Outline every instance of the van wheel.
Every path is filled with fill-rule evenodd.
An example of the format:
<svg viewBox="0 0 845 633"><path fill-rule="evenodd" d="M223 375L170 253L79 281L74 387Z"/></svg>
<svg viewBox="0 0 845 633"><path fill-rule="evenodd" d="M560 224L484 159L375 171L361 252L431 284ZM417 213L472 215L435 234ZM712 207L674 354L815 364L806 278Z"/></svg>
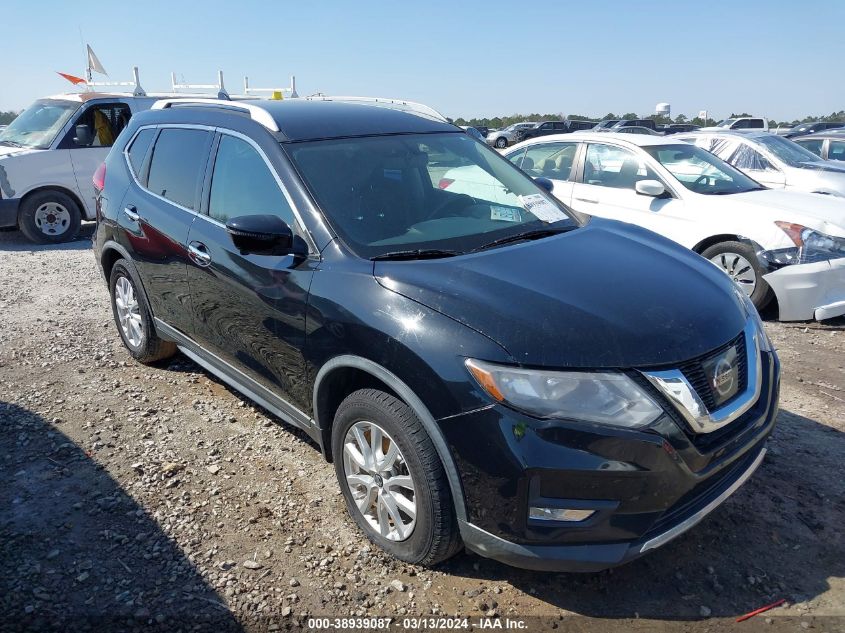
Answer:
<svg viewBox="0 0 845 633"><path fill-rule="evenodd" d="M176 351L176 344L159 338L155 330L147 299L138 280L138 276L134 266L128 260L120 259L113 266L109 282L110 295L114 318L122 341L132 357L142 363L151 363L172 356Z"/></svg>
<svg viewBox="0 0 845 633"><path fill-rule="evenodd" d="M774 292L763 278L763 272L756 254L751 246L737 241L727 241L712 246L702 251L702 256L709 260L727 273L730 278L750 297L759 312L768 305L774 296Z"/></svg>
<svg viewBox="0 0 845 633"><path fill-rule="evenodd" d="M36 193L26 198L21 205L18 222L21 230L30 241L41 244L58 243L69 241L77 237L81 224L81 212L75 201L69 196L61 192L49 190Z"/></svg>
<svg viewBox="0 0 845 633"><path fill-rule="evenodd" d="M336 413L332 430L332 447L336 473L349 513L371 541L398 559L414 564L433 565L453 556L461 547L451 493L443 466L431 440L420 421L410 408L396 397L375 389L362 389L351 394L342 402Z"/></svg>

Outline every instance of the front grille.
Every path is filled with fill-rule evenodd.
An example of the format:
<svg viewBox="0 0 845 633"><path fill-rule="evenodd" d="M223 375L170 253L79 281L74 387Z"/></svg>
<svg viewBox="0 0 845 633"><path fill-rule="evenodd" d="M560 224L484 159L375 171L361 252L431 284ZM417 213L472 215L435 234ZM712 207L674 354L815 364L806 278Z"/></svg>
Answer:
<svg viewBox="0 0 845 633"><path fill-rule="evenodd" d="M732 400L742 393L746 387L748 371L746 353L746 347L744 333L740 333L737 337L716 350L692 360L688 361L679 367L679 368L704 404L710 413L717 408L714 393L703 367L704 362L723 353L731 347L736 346L738 360L737 364L739 383L739 388ZM729 400L719 406L723 406L731 401Z"/></svg>

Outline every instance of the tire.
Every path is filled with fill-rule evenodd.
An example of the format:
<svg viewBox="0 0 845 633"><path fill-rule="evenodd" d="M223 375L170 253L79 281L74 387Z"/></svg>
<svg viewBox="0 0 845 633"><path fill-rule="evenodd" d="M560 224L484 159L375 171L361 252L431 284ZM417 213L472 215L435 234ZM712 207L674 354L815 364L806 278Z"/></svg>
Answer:
<svg viewBox="0 0 845 633"><path fill-rule="evenodd" d="M418 418L407 405L392 395L373 389L362 389L351 394L340 405L335 416L332 431L332 447L336 473L349 513L370 541L400 560L413 564L434 565L449 558L459 551L461 546L451 493L444 469L431 439ZM350 446L356 451L360 445L355 438L360 437L368 447L374 436L374 428L380 431L383 439L374 441L377 447L375 460L397 448L399 453L389 464L385 456L381 465L365 469L351 457ZM410 514L404 511L411 503L415 507L413 521L409 523ZM357 483L355 492L347 479L349 473ZM387 529L379 529L384 523L380 522L381 511L388 523ZM368 461L363 451L359 451L359 460ZM396 484L408 480L413 488ZM359 502L365 510L359 509Z"/></svg>
<svg viewBox="0 0 845 633"><path fill-rule="evenodd" d="M163 340L157 336L148 302L133 264L124 259L120 259L113 266L109 281L110 298L115 322L124 345L134 359L142 363L149 364L173 356L176 351L175 343ZM127 310L132 317L126 317Z"/></svg>
<svg viewBox="0 0 845 633"><path fill-rule="evenodd" d="M497 138L494 144L496 148L501 149L503 149L507 147L507 139L503 137L498 137L500 138Z"/></svg>
<svg viewBox="0 0 845 633"><path fill-rule="evenodd" d="M18 218L18 223L21 230L30 241L41 244L61 243L73 240L78 234L81 224L81 211L76 202L67 194L54 190L46 190L29 195L22 203Z"/></svg>
<svg viewBox="0 0 845 633"><path fill-rule="evenodd" d="M702 256L723 269L734 282L748 294L759 312L768 305L774 297L774 293L769 285L763 278L763 272L758 259L752 247L744 243L736 241L727 241L709 247L702 252Z"/></svg>

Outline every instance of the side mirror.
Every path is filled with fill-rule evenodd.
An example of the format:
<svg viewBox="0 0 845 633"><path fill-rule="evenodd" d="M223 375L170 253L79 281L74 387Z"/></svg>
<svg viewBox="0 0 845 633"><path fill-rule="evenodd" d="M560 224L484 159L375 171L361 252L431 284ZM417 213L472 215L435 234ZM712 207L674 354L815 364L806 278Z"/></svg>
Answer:
<svg viewBox="0 0 845 633"><path fill-rule="evenodd" d="M636 182L635 189L638 194L653 197L661 197L665 192L665 188L663 184L655 180L643 180Z"/></svg>
<svg viewBox="0 0 845 633"><path fill-rule="evenodd" d="M93 143L94 138L90 126L86 124L79 124L75 126L75 134L74 143L79 146L88 147Z"/></svg>
<svg viewBox="0 0 845 633"><path fill-rule="evenodd" d="M542 188L551 193L554 187L554 183L550 179L543 177L537 177L533 179L535 183Z"/></svg>
<svg viewBox="0 0 845 633"><path fill-rule="evenodd" d="M300 248L290 227L278 216L268 215L246 215L230 219L226 224L226 228L235 246L244 254L269 255L280 256L294 254L304 254L306 249Z"/></svg>

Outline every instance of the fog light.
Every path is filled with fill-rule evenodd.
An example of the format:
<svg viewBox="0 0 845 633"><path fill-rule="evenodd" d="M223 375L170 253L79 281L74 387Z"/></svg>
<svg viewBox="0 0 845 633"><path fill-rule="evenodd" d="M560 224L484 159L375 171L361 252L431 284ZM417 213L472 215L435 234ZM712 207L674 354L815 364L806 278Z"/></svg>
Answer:
<svg viewBox="0 0 845 633"><path fill-rule="evenodd" d="M585 520L594 514L594 510L562 508L530 507L529 514L530 519L553 521L578 522Z"/></svg>

